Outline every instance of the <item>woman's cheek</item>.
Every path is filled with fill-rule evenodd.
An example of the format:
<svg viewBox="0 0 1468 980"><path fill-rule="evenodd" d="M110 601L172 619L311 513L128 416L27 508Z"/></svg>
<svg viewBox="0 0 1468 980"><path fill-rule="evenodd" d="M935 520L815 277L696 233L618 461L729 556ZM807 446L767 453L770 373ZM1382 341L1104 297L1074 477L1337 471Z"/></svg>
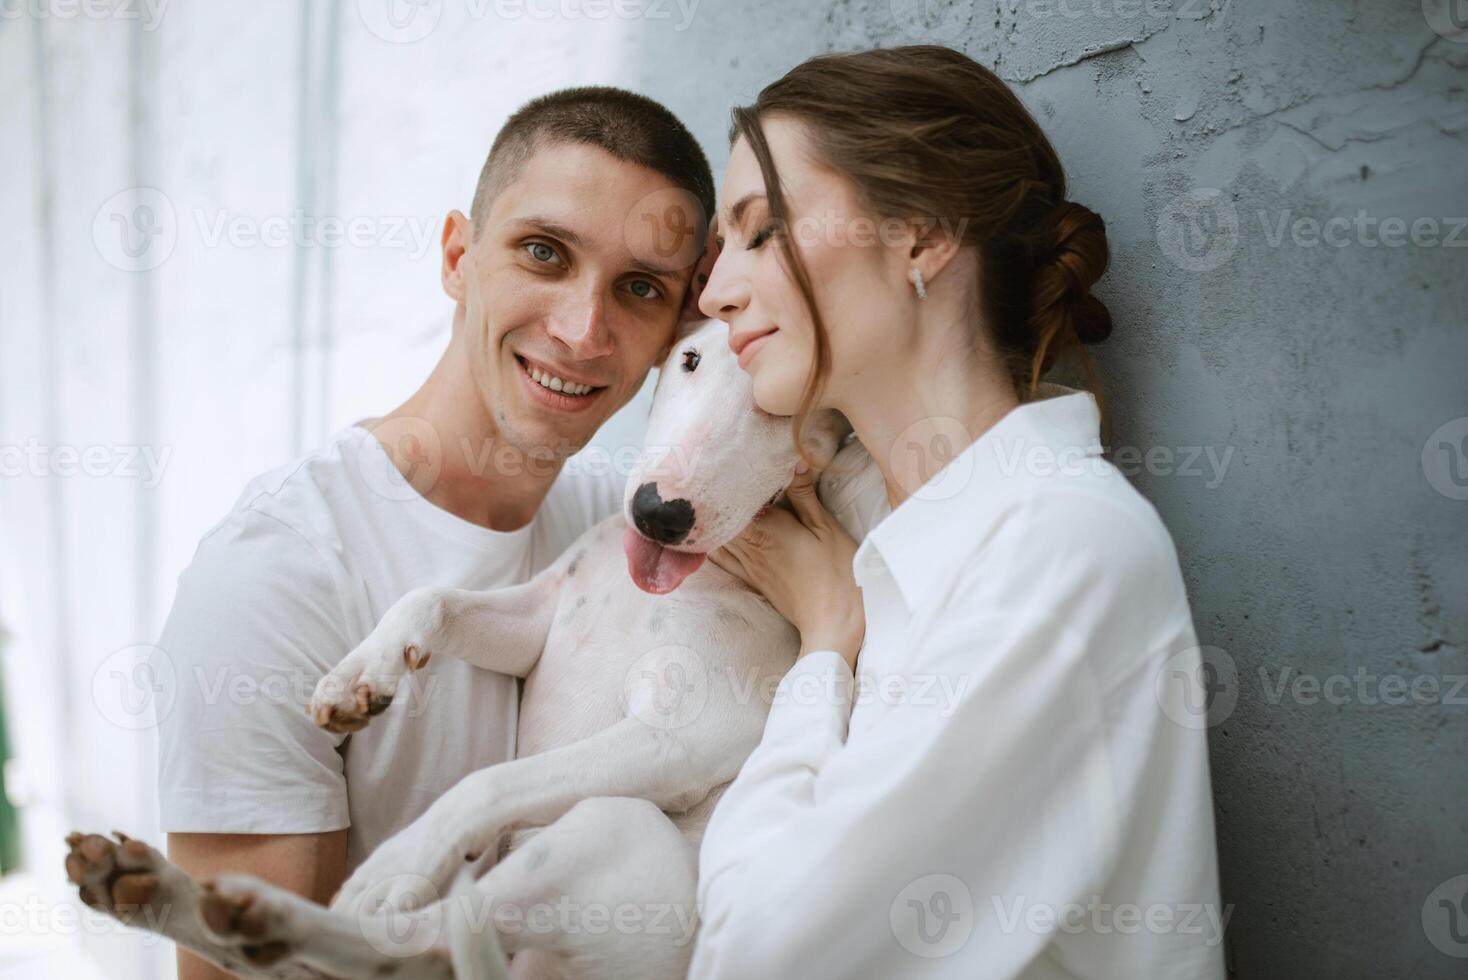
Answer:
<svg viewBox="0 0 1468 980"><path fill-rule="evenodd" d="M775 415L793 415L799 406L800 397L805 385L809 364L797 353L793 353L785 349L785 345L778 343L784 338L772 338L766 350L761 352L763 363L753 377L754 400L762 410Z"/></svg>

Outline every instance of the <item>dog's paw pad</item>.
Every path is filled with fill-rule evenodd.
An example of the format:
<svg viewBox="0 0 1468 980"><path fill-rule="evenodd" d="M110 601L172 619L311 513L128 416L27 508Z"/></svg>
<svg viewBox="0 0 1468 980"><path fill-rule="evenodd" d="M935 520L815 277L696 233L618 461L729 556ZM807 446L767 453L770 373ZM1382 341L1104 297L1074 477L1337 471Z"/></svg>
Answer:
<svg viewBox="0 0 1468 980"><path fill-rule="evenodd" d="M290 955L292 951L291 944L278 937L270 910L251 891L224 891L214 883L205 883L199 901L199 915L208 932L221 942L235 945L250 962L258 966L268 966Z"/></svg>
<svg viewBox="0 0 1468 980"><path fill-rule="evenodd" d="M117 842L100 835L73 832L65 839L69 849L65 862L68 879L77 886L79 896L85 904L127 921L153 902L160 890L160 880L153 850L142 842L116 832Z"/></svg>

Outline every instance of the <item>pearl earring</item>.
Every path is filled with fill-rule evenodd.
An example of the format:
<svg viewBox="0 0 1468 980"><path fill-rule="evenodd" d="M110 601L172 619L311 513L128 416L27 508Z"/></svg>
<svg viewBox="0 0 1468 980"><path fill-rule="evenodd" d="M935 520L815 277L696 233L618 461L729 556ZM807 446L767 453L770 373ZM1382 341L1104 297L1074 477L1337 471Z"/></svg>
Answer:
<svg viewBox="0 0 1468 980"><path fill-rule="evenodd" d="M923 277L920 269L912 266L910 278L914 286L918 300L925 300L927 297L927 292Z"/></svg>

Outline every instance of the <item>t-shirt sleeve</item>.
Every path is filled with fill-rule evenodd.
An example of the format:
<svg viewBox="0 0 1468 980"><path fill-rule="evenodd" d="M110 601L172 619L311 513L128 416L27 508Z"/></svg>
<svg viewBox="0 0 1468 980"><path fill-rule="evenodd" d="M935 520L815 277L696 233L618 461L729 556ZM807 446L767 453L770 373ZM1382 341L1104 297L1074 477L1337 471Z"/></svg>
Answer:
<svg viewBox="0 0 1468 980"><path fill-rule="evenodd" d="M347 652L346 621L333 575L325 557L300 533L266 513L238 510L205 536L183 574L154 657L165 658L176 690L174 698L159 701L159 795L162 830L172 832L286 834L334 831L349 826L347 789L339 746L345 738L319 729L305 711L316 680Z"/></svg>

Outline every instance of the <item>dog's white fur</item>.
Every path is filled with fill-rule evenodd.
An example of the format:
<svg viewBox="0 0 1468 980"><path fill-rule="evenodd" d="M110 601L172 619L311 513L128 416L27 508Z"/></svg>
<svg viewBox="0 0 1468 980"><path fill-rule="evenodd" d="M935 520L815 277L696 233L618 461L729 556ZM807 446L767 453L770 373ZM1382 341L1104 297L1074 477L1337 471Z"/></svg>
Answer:
<svg viewBox="0 0 1468 980"><path fill-rule="evenodd" d="M226 968L254 977L405 976L476 978L683 977L696 928L696 850L712 808L760 738L774 686L796 657L799 636L764 599L709 562L668 595L654 596L633 586L622 544L636 489L651 481L662 500L687 499L696 519L677 550L709 552L735 537L789 483L797 458L788 420L757 411L749 381L728 349L726 326L709 320L681 336L659 376L643 452L627 483L624 511L594 527L547 569L524 585L485 593L435 588L414 590L392 607L369 637L322 680L311 703L319 723L351 731L386 707L403 676L433 657L451 656L524 679L516 760L469 775L356 868L328 910L248 876L226 875L205 891L142 842L73 835L68 868L87 901L139 926L157 922L163 934ZM847 444L821 481L821 498L854 536L863 537L880 505L881 477L840 416L829 412L814 417L807 446L822 465ZM135 904L183 906L184 914L144 917L126 908L129 895Z"/></svg>

